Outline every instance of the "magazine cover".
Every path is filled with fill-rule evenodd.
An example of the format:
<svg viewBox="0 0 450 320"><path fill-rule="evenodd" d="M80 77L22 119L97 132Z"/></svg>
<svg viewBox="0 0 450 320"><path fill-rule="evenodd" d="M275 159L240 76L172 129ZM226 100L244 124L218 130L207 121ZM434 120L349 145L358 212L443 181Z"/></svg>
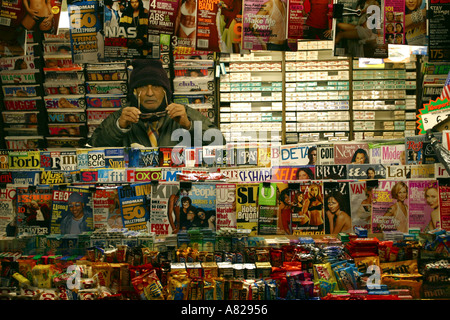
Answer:
<svg viewBox="0 0 450 320"><path fill-rule="evenodd" d="M105 63L90 64L86 64L85 71L86 69L86 81L104 81L108 82L113 81L127 81L127 72L125 63L119 62L109 63L105 62Z"/></svg>
<svg viewBox="0 0 450 320"><path fill-rule="evenodd" d="M258 219L258 235L292 234L291 217L291 191L286 183L260 183L258 191L258 210L259 214Z"/></svg>
<svg viewBox="0 0 450 320"><path fill-rule="evenodd" d="M104 33L104 58L122 59L145 58L149 53L148 35L149 13L149 0L127 0L126 2L122 1L105 1L104 12L104 23L103 27Z"/></svg>
<svg viewBox="0 0 450 320"><path fill-rule="evenodd" d="M128 105L128 103L125 95L111 94L87 94L85 98L86 98L86 106L90 108L104 108L104 110L117 109Z"/></svg>
<svg viewBox="0 0 450 320"><path fill-rule="evenodd" d="M433 164L439 162L435 151L431 144L431 143L432 142L425 138L423 142L422 150L423 154L423 157L422 164ZM434 133L435 138L440 142L442 142L442 133L440 132L438 133Z"/></svg>
<svg viewBox="0 0 450 320"><path fill-rule="evenodd" d="M68 108L74 109L73 108L85 109L86 105L86 103L84 95L50 95L52 96L48 96L44 97L44 100L45 108L50 109L55 108L55 109L59 108L63 109Z"/></svg>
<svg viewBox="0 0 450 320"><path fill-rule="evenodd" d="M343 164L341 165L316 165L315 168L315 179L322 180L326 180L330 179L334 180L345 179L347 178L347 166Z"/></svg>
<svg viewBox="0 0 450 320"><path fill-rule="evenodd" d="M0 150L0 170L10 169L9 168L9 163L8 150ZM4 181L0 180L0 183L8 183L6 182L2 182Z"/></svg>
<svg viewBox="0 0 450 320"><path fill-rule="evenodd" d="M3 97L34 97L41 96L40 87L39 85L18 85L8 86L6 85L2 87L3 95Z"/></svg>
<svg viewBox="0 0 450 320"><path fill-rule="evenodd" d="M48 136L50 137L46 137L47 147L50 148L61 148L59 147L68 148L79 148L83 147L86 143L85 138L81 137L76 137L62 136L56 137L58 136L52 136L54 137Z"/></svg>
<svg viewBox="0 0 450 320"><path fill-rule="evenodd" d="M384 165L380 164L347 164L347 178L350 179L360 180L371 179L386 179L386 169Z"/></svg>
<svg viewBox="0 0 450 320"><path fill-rule="evenodd" d="M405 146L404 142L403 144L394 144L382 145L380 146L381 152L381 164L388 165L402 165L406 164Z"/></svg>
<svg viewBox="0 0 450 320"><path fill-rule="evenodd" d="M49 123L85 123L86 121L86 114L84 110L77 108L73 108L69 109L49 109L47 110L48 120Z"/></svg>
<svg viewBox="0 0 450 320"><path fill-rule="evenodd" d="M39 107L43 105L41 97L37 97L25 98L16 97L14 98L4 98L3 103L5 110L12 111L16 111L23 110L21 111L34 110L38 110Z"/></svg>
<svg viewBox="0 0 450 320"><path fill-rule="evenodd" d="M196 44L196 39L197 31L196 27L197 23L197 1L193 0L179 0L177 11L177 14L175 22L174 36L175 36L174 42L175 51L181 53L189 53L195 50Z"/></svg>
<svg viewBox="0 0 450 320"><path fill-rule="evenodd" d="M229 53L241 53L242 23L242 12L243 8L242 4L242 0L226 0L218 2L217 17L217 25L219 38L220 52Z"/></svg>
<svg viewBox="0 0 450 320"><path fill-rule="evenodd" d="M69 186L54 186L52 194L52 206L51 229L51 234L79 234L94 230L92 193L90 190L86 189Z"/></svg>
<svg viewBox="0 0 450 320"><path fill-rule="evenodd" d="M384 42L383 15L384 1L370 0L366 1L352 0L336 0L334 6L340 5L343 6L342 12L336 16L333 22L334 40L334 56L344 56L373 58L388 58L388 44Z"/></svg>
<svg viewBox="0 0 450 320"><path fill-rule="evenodd" d="M88 108L86 109L87 121L88 131L89 135L93 133L98 126L111 114L118 110L117 109L111 108Z"/></svg>
<svg viewBox="0 0 450 320"><path fill-rule="evenodd" d="M405 0L384 0L384 39L386 44L405 44Z"/></svg>
<svg viewBox="0 0 450 320"><path fill-rule="evenodd" d="M242 33L242 49L247 50L260 50L283 51L288 51L287 38L287 2L282 0L273 0L269 1L263 0L246 0L243 2Z"/></svg>
<svg viewBox="0 0 450 320"><path fill-rule="evenodd" d="M234 151L236 159L236 163L234 163L238 166L255 166L257 165L258 157L258 151L257 144L255 143L253 144L251 143L247 144L237 144L235 149Z"/></svg>
<svg viewBox="0 0 450 320"><path fill-rule="evenodd" d="M402 180L406 179L411 178L411 167L414 166L422 166L420 165L387 165L386 168L386 179L397 179Z"/></svg>
<svg viewBox="0 0 450 320"><path fill-rule="evenodd" d="M321 143L317 144L316 150L310 151L313 157L315 152L316 161L315 165L325 165L334 164L334 146L332 143L328 144L319 144Z"/></svg>
<svg viewBox="0 0 450 320"><path fill-rule="evenodd" d="M270 144L259 143L258 148L257 156L258 154L257 166L260 167L271 167L271 148Z"/></svg>
<svg viewBox="0 0 450 320"><path fill-rule="evenodd" d="M219 168L219 172L225 176L228 182L257 182L268 181L272 179L272 168L249 168L237 169Z"/></svg>
<svg viewBox="0 0 450 320"><path fill-rule="evenodd" d="M406 163L409 164L421 164L423 160L423 143L425 140L425 135L416 135L414 136L406 136L405 139L405 143Z"/></svg>
<svg viewBox="0 0 450 320"><path fill-rule="evenodd" d="M137 183L140 182L148 182L157 181L161 180L162 177L161 168L157 167L159 168L135 168L134 171L134 175L132 176L133 181ZM128 172L127 177L128 178L132 177Z"/></svg>
<svg viewBox="0 0 450 320"><path fill-rule="evenodd" d="M405 5L404 14L405 12L405 44L412 46L427 46L427 24L426 7L427 1L408 1L404 1Z"/></svg>
<svg viewBox="0 0 450 320"><path fill-rule="evenodd" d="M431 14L427 17L428 25L428 43L429 61L450 61L450 41L448 35L450 28L450 3L443 1L436 1L435 4L434 1L428 4L428 9Z"/></svg>
<svg viewBox="0 0 450 320"><path fill-rule="evenodd" d="M67 183L66 178L66 173L65 171L57 170L47 170L42 172L40 176L40 184L43 185L51 185L49 186L63 184Z"/></svg>
<svg viewBox="0 0 450 320"><path fill-rule="evenodd" d="M279 163L280 166L297 165L311 165L315 163L315 158L312 153L317 151L316 144L300 144L298 145L290 145L280 146L279 152L280 156Z"/></svg>
<svg viewBox="0 0 450 320"><path fill-rule="evenodd" d="M450 176L447 171L444 165L440 163L435 163L434 166L435 167L434 172L434 177L437 178L446 178L450 177Z"/></svg>
<svg viewBox="0 0 450 320"><path fill-rule="evenodd" d="M86 63L92 63L99 62L104 56L103 40L104 40L102 33L101 35L102 24L99 12L99 1L91 0L86 0L84 1L75 1L68 4L68 11L70 23L70 35L72 56L73 62L77 64Z"/></svg>
<svg viewBox="0 0 450 320"><path fill-rule="evenodd" d="M225 156L224 151L225 153L225 147L213 146L203 146L202 151L202 156L203 166L208 167L212 167L216 168L218 167L222 167L226 165L226 163L224 163ZM191 166L195 165L195 162L191 161L188 162L190 163L185 163L185 166ZM188 152L192 153L192 149ZM246 158L248 159L252 157L251 156ZM185 150L185 156L186 154L186 148Z"/></svg>
<svg viewBox="0 0 450 320"><path fill-rule="evenodd" d="M17 212L16 186L8 185L0 190L0 238L7 237L14 237L16 234Z"/></svg>
<svg viewBox="0 0 450 320"><path fill-rule="evenodd" d="M40 168L43 170L61 170L60 161L61 161L60 156L60 152L55 150L53 151L45 150L41 150L40 153ZM76 161L75 163L75 169L76 167Z"/></svg>
<svg viewBox="0 0 450 320"><path fill-rule="evenodd" d="M297 51L297 41L300 39L327 40L332 40L332 0L308 0L304 1L300 0L290 0L288 4L288 25L287 27L289 46L292 51Z"/></svg>
<svg viewBox="0 0 450 320"><path fill-rule="evenodd" d="M6 185L7 184L12 184L13 180L13 176L11 171L8 171L3 169L3 170L0 171L0 181L1 183ZM38 179L37 181L39 181Z"/></svg>
<svg viewBox="0 0 450 320"><path fill-rule="evenodd" d="M21 23L25 13L24 0L19 0L15 1L1 1L0 6L0 32L2 35L0 42L2 50L0 50L0 57L5 57L22 56L26 54L27 30Z"/></svg>
<svg viewBox="0 0 450 320"><path fill-rule="evenodd" d="M257 235L258 221L258 206L257 202L259 183L237 183L236 188L236 209L237 229L248 229L251 231L249 236L253 236Z"/></svg>
<svg viewBox="0 0 450 320"><path fill-rule="evenodd" d="M155 167L159 166L160 160L159 148L131 148L129 151L129 167Z"/></svg>
<svg viewBox="0 0 450 320"><path fill-rule="evenodd" d="M103 168L106 166L105 157L105 148L90 148L92 149L87 149L87 167L91 169L94 168Z"/></svg>
<svg viewBox="0 0 450 320"><path fill-rule="evenodd" d="M33 150L15 151L9 150L8 153L9 165L9 169L22 169L27 170L40 169L40 152Z"/></svg>
<svg viewBox="0 0 450 320"><path fill-rule="evenodd" d="M12 70L14 71L5 70L0 73L0 78L3 84L20 84L18 83L27 84L33 84L38 83L42 80L42 76L39 72L39 70L35 69L28 70L24 69L26 70Z"/></svg>
<svg viewBox="0 0 450 320"><path fill-rule="evenodd" d="M223 228L237 228L236 211L236 184L228 183L222 184L216 184L216 232Z"/></svg>
<svg viewBox="0 0 450 320"><path fill-rule="evenodd" d="M84 81L85 78L83 70L79 70L69 72L65 71L57 70L48 70L44 69L45 84L46 83L51 84L55 84L62 81L69 83Z"/></svg>
<svg viewBox="0 0 450 320"><path fill-rule="evenodd" d="M23 7L22 11L24 14L21 20L21 25L28 31L32 31L39 30L44 33L58 34L58 32L62 1L60 0L44 0L35 2L30 0L22 0ZM42 18L36 20L35 16Z"/></svg>
<svg viewBox="0 0 450 320"><path fill-rule="evenodd" d="M30 185L34 186L39 184L40 182L40 175L42 171L40 170L19 170L15 171L10 171L12 180L11 183L17 185L26 185L26 186Z"/></svg>
<svg viewBox="0 0 450 320"><path fill-rule="evenodd" d="M199 50L219 52L221 51L221 43L219 40L219 31L221 28L221 17L219 11L221 6L218 1L202 0L198 0L197 6L196 35L196 49Z"/></svg>
<svg viewBox="0 0 450 320"><path fill-rule="evenodd" d="M2 113L3 123L8 124L37 124L38 122L39 111L24 111L20 112L14 111L3 111Z"/></svg>
<svg viewBox="0 0 450 320"><path fill-rule="evenodd" d="M150 1L150 7L148 31L148 41L151 46L152 58L161 58L161 52L168 51L175 29L179 0L166 0L155 2Z"/></svg>
<svg viewBox="0 0 450 320"><path fill-rule="evenodd" d="M405 165L407 162L407 158L406 145L405 140L401 142L394 141L390 141L386 143L383 142L379 143L369 143L369 153L370 163L379 163L387 165Z"/></svg>
<svg viewBox="0 0 450 320"><path fill-rule="evenodd" d="M44 138L43 136L35 135L37 136L32 135L34 136L5 136L5 140L7 149L12 150L20 150L24 151L29 150L40 148L43 148L45 144Z"/></svg>
<svg viewBox="0 0 450 320"><path fill-rule="evenodd" d="M133 183L129 185L122 185L117 187L118 190L120 207L123 225L123 227L134 231L147 230L147 224L149 220L149 213L151 201L152 190L152 185L149 181L148 183Z"/></svg>
<svg viewBox="0 0 450 320"><path fill-rule="evenodd" d="M312 165L307 165L303 166L290 166L276 167L272 167L272 181L280 181L303 180L311 180L315 178L315 170L316 166Z"/></svg>
<svg viewBox="0 0 450 320"><path fill-rule="evenodd" d="M47 54L43 56L44 62L44 66L43 70L48 72L49 71L69 72L73 71L77 71L82 72L83 68L82 64L78 64L74 62L70 53L68 52L65 52L57 54Z"/></svg>
<svg viewBox="0 0 450 320"><path fill-rule="evenodd" d="M216 184L197 182L186 189L180 182L180 190L178 199L174 205L175 219L175 229L174 233L185 232L193 228L216 230Z"/></svg>
<svg viewBox="0 0 450 320"><path fill-rule="evenodd" d="M51 54L57 56L62 54L67 55L72 52L70 40L70 31L64 29L60 31L57 38L51 39L45 39L42 44L42 51L45 57L50 58ZM75 19L73 22L76 23ZM74 18L77 19L77 17Z"/></svg>
<svg viewBox="0 0 450 320"><path fill-rule="evenodd" d="M350 205L352 224L353 229L359 227L366 229L370 232L372 229L371 225L372 221L372 206L374 185L369 184L365 181L349 181Z"/></svg>
<svg viewBox="0 0 450 320"><path fill-rule="evenodd" d="M127 174L127 170L123 168L116 169L110 168L98 168L100 169L96 169L97 175L97 179L98 183L106 183L117 184L131 182L129 181L128 180L129 176Z"/></svg>
<svg viewBox="0 0 450 320"><path fill-rule="evenodd" d="M32 70L39 69L40 65L39 64L39 60L33 55L21 55L23 56L8 57L4 57L0 56L0 71L8 70L12 71L17 70Z"/></svg>
<svg viewBox="0 0 450 320"><path fill-rule="evenodd" d="M408 233L409 215L409 197L408 199L409 189L407 184L407 180L379 180L379 184L377 188L375 188L373 193L372 216L372 233L381 233L384 231L397 231L405 233Z"/></svg>
<svg viewBox="0 0 450 320"><path fill-rule="evenodd" d="M105 167L118 169L119 168L124 168L128 167L129 160L129 156L127 151L125 148L121 147L116 148L112 147L107 147L109 148L104 148L105 162Z"/></svg>
<svg viewBox="0 0 450 320"><path fill-rule="evenodd" d="M117 187L97 187L93 193L93 205L92 209L93 213L94 229L104 229L123 228L123 224Z"/></svg>
<svg viewBox="0 0 450 320"><path fill-rule="evenodd" d="M436 226L439 226L440 219L439 196L438 184L436 180L408 180L409 194L409 228L416 228L420 229L420 232L425 232L436 229Z"/></svg>
<svg viewBox="0 0 450 320"><path fill-rule="evenodd" d="M339 143L334 145L335 164L361 164L370 163L369 152L369 148L368 143Z"/></svg>
<svg viewBox="0 0 450 320"><path fill-rule="evenodd" d="M152 196L150 210L149 226L148 230L155 233L157 235L169 235L175 233L176 225L175 206L176 200L179 195L180 185L178 182L161 182L152 185Z"/></svg>
<svg viewBox="0 0 450 320"><path fill-rule="evenodd" d="M49 135L52 136L62 136L77 137L81 137L85 136L87 130L84 124L79 124L71 123L59 124L49 123L48 125Z"/></svg>
<svg viewBox="0 0 450 320"><path fill-rule="evenodd" d="M51 233L51 222L53 213L52 210L52 189L49 187L16 187L17 207L17 236L28 234L29 235L47 235Z"/></svg>
<svg viewBox="0 0 450 320"><path fill-rule="evenodd" d="M300 190L302 194L302 213L299 217L300 221L297 225L297 234L304 235L323 235L325 231L324 201L323 186L323 182L316 180L308 182L307 181L301 182Z"/></svg>
<svg viewBox="0 0 450 320"><path fill-rule="evenodd" d="M126 95L128 92L127 82L125 81L113 81L109 82L105 81L98 82L94 81L88 81L90 82L86 82L86 93L89 94L102 94L110 95L115 94L122 95Z"/></svg>
<svg viewBox="0 0 450 320"><path fill-rule="evenodd" d="M440 225L436 224L436 226L448 231L450 230L450 181L447 179L440 179L438 183L439 197L440 219Z"/></svg>
<svg viewBox="0 0 450 320"><path fill-rule="evenodd" d="M323 181L324 199L325 223L325 234L353 233L350 206L350 199L349 182L339 182Z"/></svg>
<svg viewBox="0 0 450 320"><path fill-rule="evenodd" d="M293 186L290 188L294 191L291 198L291 207L292 205L291 214L291 218L292 234L298 236L298 235L307 234L309 231L308 223L309 221L308 210L307 206L304 205L308 196L308 191L313 181L310 180L306 181L299 181L298 188Z"/></svg>

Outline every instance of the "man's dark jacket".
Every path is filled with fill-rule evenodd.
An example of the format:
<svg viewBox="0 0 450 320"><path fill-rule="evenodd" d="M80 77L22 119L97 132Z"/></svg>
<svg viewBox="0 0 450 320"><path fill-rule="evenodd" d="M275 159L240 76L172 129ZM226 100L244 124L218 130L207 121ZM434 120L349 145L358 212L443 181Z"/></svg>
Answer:
<svg viewBox="0 0 450 320"><path fill-rule="evenodd" d="M122 109L120 109L108 116L96 129L88 140L88 144L93 147L129 147L134 143L147 147L152 147L147 133L146 124L141 120L137 123L132 125L128 132L122 132L117 126L117 121L121 115ZM183 140L183 146L187 147L192 146L199 146L199 142L203 145L208 145L212 142L208 139L203 141L203 135L206 130L210 129L214 129L218 130L216 126L200 112L192 108L185 106L188 118L191 122L191 127L189 131L191 138L190 144ZM179 140L172 141L171 136L173 131L182 128L179 124L167 115L162 118L162 124L159 130L159 134L158 147L171 147L179 145ZM199 127L198 121L201 121L201 136L198 132L194 136L194 129ZM225 141L221 133L222 142L216 144L223 145ZM198 137L202 141L194 141Z"/></svg>

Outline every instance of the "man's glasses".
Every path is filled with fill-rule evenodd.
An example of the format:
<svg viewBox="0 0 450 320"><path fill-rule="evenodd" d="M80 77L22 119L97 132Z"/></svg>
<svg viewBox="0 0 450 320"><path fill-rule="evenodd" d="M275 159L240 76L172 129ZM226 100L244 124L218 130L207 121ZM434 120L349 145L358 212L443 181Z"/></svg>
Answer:
<svg viewBox="0 0 450 320"><path fill-rule="evenodd" d="M167 113L167 111L163 110L165 111L161 111L153 113L141 113L139 117L143 120L147 120L151 118L160 118L166 115Z"/></svg>

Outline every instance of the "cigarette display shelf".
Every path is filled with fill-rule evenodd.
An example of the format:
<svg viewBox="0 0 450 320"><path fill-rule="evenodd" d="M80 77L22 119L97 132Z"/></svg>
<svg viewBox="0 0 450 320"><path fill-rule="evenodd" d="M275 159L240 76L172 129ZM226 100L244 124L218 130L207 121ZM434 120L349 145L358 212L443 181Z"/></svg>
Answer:
<svg viewBox="0 0 450 320"><path fill-rule="evenodd" d="M350 92L351 88L350 79L350 60L345 57L334 57L332 49L333 41L299 41L297 52L285 52L286 68L286 111L285 115L286 123L286 144L310 141L328 140L333 141L345 141L349 139L350 133Z"/></svg>
<svg viewBox="0 0 450 320"><path fill-rule="evenodd" d="M411 62L405 63L395 63L387 62L376 66L360 63L360 59L353 59L352 72L352 131L354 140L391 139L403 138L407 135L414 135L416 127L416 111L417 107L416 94L417 89L416 84L416 62L412 56Z"/></svg>
<svg viewBox="0 0 450 320"><path fill-rule="evenodd" d="M284 95L283 82L284 73L283 68L284 52L253 51L247 54L220 54L219 60L220 66L219 93L220 128L228 141L241 142L263 142L272 141L281 142L283 129L283 99Z"/></svg>

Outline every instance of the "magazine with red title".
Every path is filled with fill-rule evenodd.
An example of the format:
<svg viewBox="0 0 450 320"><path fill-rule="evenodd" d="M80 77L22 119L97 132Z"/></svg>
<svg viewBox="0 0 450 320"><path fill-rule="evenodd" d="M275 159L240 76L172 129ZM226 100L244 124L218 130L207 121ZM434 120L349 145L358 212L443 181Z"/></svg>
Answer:
<svg viewBox="0 0 450 320"><path fill-rule="evenodd" d="M16 219L17 214L16 205L16 187L12 185L8 185L0 190L0 237L14 237L16 233Z"/></svg>
<svg viewBox="0 0 450 320"><path fill-rule="evenodd" d="M17 235L23 235L27 234L32 235L47 235L51 233L50 226L52 218L52 189L49 187L16 187L17 197Z"/></svg>
<svg viewBox="0 0 450 320"><path fill-rule="evenodd" d="M236 206L235 202L236 198L236 184L231 184L226 183L222 184L216 184L216 230L220 230L222 228L237 228L236 219Z"/></svg>
<svg viewBox="0 0 450 320"><path fill-rule="evenodd" d="M54 186L52 193L52 206L51 229L51 234L68 234L75 235L94 230L92 206L92 190L70 186Z"/></svg>
<svg viewBox="0 0 450 320"><path fill-rule="evenodd" d="M378 187L375 188L373 193L372 216L372 233L380 233L384 231L398 231L407 233L409 228L409 221L408 208L409 204L408 191L408 185L406 180L379 180Z"/></svg>
<svg viewBox="0 0 450 320"><path fill-rule="evenodd" d="M175 205L176 201L175 200L178 194L179 194L180 186L178 182L167 182L160 181L160 182L152 185L152 196L150 208L149 228L149 232L153 232L157 235L168 235L173 234L176 228L175 223L176 216L174 214Z"/></svg>

